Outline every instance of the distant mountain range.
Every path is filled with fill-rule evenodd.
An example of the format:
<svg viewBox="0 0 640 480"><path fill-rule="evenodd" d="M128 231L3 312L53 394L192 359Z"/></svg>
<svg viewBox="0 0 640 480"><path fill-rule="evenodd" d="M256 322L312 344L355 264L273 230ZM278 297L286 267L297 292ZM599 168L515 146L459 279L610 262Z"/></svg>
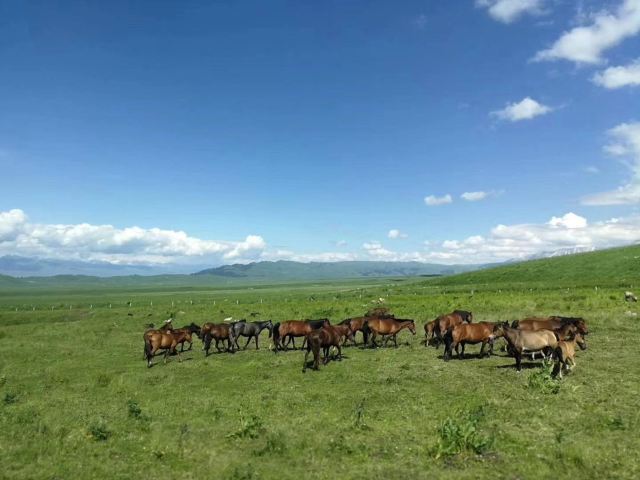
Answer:
<svg viewBox="0 0 640 480"><path fill-rule="evenodd" d="M88 262L30 258L18 256L2 256L0 260L0 274L16 277L29 277L80 276L86 279L93 277L119 277L142 276L157 278L184 277L193 277L192 281L199 283L206 283L208 279L216 278L225 281L238 279L253 281L274 280L278 281L353 278L367 277L420 276L446 275L474 270L481 267L476 265L445 265L414 262L384 262L380 261L318 262L305 263L289 261L267 261L244 264L236 264L204 269L190 275L165 268L149 266L115 265L104 262Z"/></svg>

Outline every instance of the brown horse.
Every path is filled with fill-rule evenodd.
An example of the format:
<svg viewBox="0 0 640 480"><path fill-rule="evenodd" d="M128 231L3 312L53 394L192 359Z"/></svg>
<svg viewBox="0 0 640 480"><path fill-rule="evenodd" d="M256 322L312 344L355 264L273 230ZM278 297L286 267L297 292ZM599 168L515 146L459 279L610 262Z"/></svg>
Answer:
<svg viewBox="0 0 640 480"><path fill-rule="evenodd" d="M352 333L347 325L339 325L333 326L329 325L312 331L306 334L307 348L304 359L302 373L306 372L307 364L309 353L313 353L313 369L318 371L320 358L320 349L322 349L324 354L323 364L327 364L329 360L329 351L331 347L335 347L338 351L337 359L342 360L341 347L343 337Z"/></svg>
<svg viewBox="0 0 640 480"><path fill-rule="evenodd" d="M182 361L180 353L175 347L188 336L191 337L189 332L162 331L158 330L153 332L145 332L143 337L144 341L144 346L145 356L149 367L152 367L152 359L158 350L165 350L164 363L167 363L167 358L170 353L176 353L180 362Z"/></svg>
<svg viewBox="0 0 640 480"><path fill-rule="evenodd" d="M330 321L327 319L321 319L319 320L293 320L281 322L277 333L278 337L274 336L275 348L274 352L281 350L287 350L289 342L293 342L293 347L295 350L295 337L306 337L307 334L314 330L330 325ZM284 340L288 337L286 344Z"/></svg>
<svg viewBox="0 0 640 480"><path fill-rule="evenodd" d="M434 339L434 331L436 324L438 320L436 319L429 322L428 322L424 325L425 337L424 343L426 347L433 343Z"/></svg>
<svg viewBox="0 0 640 480"><path fill-rule="evenodd" d="M456 326L445 334L445 347L444 360L448 361L451 357L453 349L455 349L460 359L464 359L464 352L466 344L473 344L482 343L479 356L483 357L485 346L489 343L489 350L486 356L491 356L493 352L494 339L500 336L499 327L509 326L507 322L480 322L470 324L466 323L462 323ZM458 347L461 347L459 351Z"/></svg>
<svg viewBox="0 0 640 480"><path fill-rule="evenodd" d="M578 333L584 336L589 333L585 320L580 317L571 317L551 316L549 317L530 317L523 320L513 322L511 326L523 330L534 331L544 329L553 331L558 330L568 324L573 325L576 327Z"/></svg>
<svg viewBox="0 0 640 480"><path fill-rule="evenodd" d="M473 315L471 311L455 310L452 313L441 315L434 320L435 324L433 330L433 336L436 349L444 341L444 337L447 331L464 322L468 323L472 323L473 319Z"/></svg>
<svg viewBox="0 0 640 480"><path fill-rule="evenodd" d="M371 339L372 349L378 346L375 340L378 335L386 336L383 342L383 346L385 346L392 337L396 348L397 346L397 334L406 327L414 336L416 333L414 320L407 319L383 318L371 318L367 320L365 325L367 330L371 332Z"/></svg>
<svg viewBox="0 0 640 480"><path fill-rule="evenodd" d="M556 348L558 341L556 336L552 331L548 330L531 331L521 330L509 327L501 323L492 334L491 338L495 338L501 335L505 338L508 346L508 350L513 354L516 360L516 367L518 372L521 371L521 360L523 353L542 351L545 356L551 353Z"/></svg>
<svg viewBox="0 0 640 480"><path fill-rule="evenodd" d="M235 340L233 333L232 325L224 323L217 324L211 323L206 323L201 327L200 336L203 341L203 349L208 357L212 339L216 340L216 348L218 352L223 352L219 345L222 340L223 347L226 340L227 344L225 351L232 353L234 353L234 346Z"/></svg>
<svg viewBox="0 0 640 480"><path fill-rule="evenodd" d="M340 325L348 325L351 331L352 335L352 344L357 346L356 337L357 332L362 332L363 338L363 344L367 345L368 337L368 333L364 327L366 320L371 317L362 316L364 317L355 317L346 319L341 322L340 321ZM347 339L345 337L345 345Z"/></svg>
<svg viewBox="0 0 640 480"><path fill-rule="evenodd" d="M568 338L559 342L554 351L555 364L553 374L562 378L562 370L571 371L575 366L575 362L576 344L583 350L587 348L581 333L574 333Z"/></svg>

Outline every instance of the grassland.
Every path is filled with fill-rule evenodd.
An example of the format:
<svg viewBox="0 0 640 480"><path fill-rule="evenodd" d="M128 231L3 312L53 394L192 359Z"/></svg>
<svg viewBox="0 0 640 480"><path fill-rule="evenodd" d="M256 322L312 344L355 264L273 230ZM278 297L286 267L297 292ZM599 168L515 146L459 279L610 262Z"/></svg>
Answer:
<svg viewBox="0 0 640 480"><path fill-rule="evenodd" d="M566 279L549 277L553 262L541 279L520 273L519 280L506 284L499 269L494 271L493 283L489 271L433 280L415 279L266 286L259 288L194 288L190 290L115 290L0 292L0 478L236 478L638 478L640 370L637 366L638 308L621 300L625 286L615 275L598 277L599 263L592 256L586 283L567 287ZM587 317L590 329L589 349L579 353L576 370L559 383L541 379L537 362L519 374L512 368L513 360L500 354L491 358L441 361L441 352L420 345L420 337L403 332L400 347L371 350L348 348L344 362L332 362L318 372L301 373L303 353L296 351L275 354L265 349L204 357L198 340L180 365L175 357L148 370L142 358L141 333L145 323L162 321L171 312L177 312L177 323L219 321L228 316L284 319L327 316L336 320L363 313L380 296L397 315L416 319L419 324L455 307L472 309L477 320L509 320L529 315L561 314ZM640 279L640 272L623 279L632 285Z"/></svg>

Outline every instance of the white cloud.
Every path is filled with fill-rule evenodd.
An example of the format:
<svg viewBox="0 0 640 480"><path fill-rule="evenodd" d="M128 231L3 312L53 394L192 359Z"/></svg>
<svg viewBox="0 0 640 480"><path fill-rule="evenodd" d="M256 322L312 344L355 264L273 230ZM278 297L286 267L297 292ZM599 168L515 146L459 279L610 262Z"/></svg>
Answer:
<svg viewBox="0 0 640 480"><path fill-rule="evenodd" d="M622 158L625 164L631 171L631 179L625 184L612 191L607 191L586 196L582 200L583 205L597 206L610 205L631 204L640 203L640 122L622 123L607 132L613 139L613 143L605 146L605 150L608 154Z"/></svg>
<svg viewBox="0 0 640 480"><path fill-rule="evenodd" d="M617 45L627 38L636 35L640 30L640 0L624 0L614 13L604 10L591 16L590 24L576 27L565 33L548 49L539 52L534 56L535 61L564 59L577 63L596 64L604 62L602 56L603 52Z"/></svg>
<svg viewBox="0 0 640 480"><path fill-rule="evenodd" d="M496 20L505 23L511 23L526 14L538 15L543 12L542 7L544 2L541 0L476 0L476 6L488 9L489 15Z"/></svg>
<svg viewBox="0 0 640 480"><path fill-rule="evenodd" d="M452 203L453 200L450 194L446 194L446 195L439 197L432 195L426 196L424 199L425 204L428 206L437 206Z"/></svg>
<svg viewBox="0 0 640 480"><path fill-rule="evenodd" d="M586 172L592 174L596 174L600 173L600 171L598 167L594 166L587 166L585 169Z"/></svg>
<svg viewBox="0 0 640 480"><path fill-rule="evenodd" d="M583 228L587 227L587 222L586 218L580 216L573 213L574 212L570 212L561 217L552 217L548 224L554 227L571 229L576 228Z"/></svg>
<svg viewBox="0 0 640 480"><path fill-rule="evenodd" d="M497 225L487 236L474 235L463 240L445 240L439 250L431 252L431 259L436 254L440 254L442 258L448 257L446 261L454 263L479 263L504 261L512 259L524 259L533 255L561 250L586 250L613 247L640 242L640 216L624 218L614 218L606 221L590 223L585 218L571 212L559 217L552 217L547 223L535 224Z"/></svg>
<svg viewBox="0 0 640 480"><path fill-rule="evenodd" d="M490 114L504 120L514 122L531 119L535 117L549 113L553 110L551 107L541 104L530 97L526 97L519 102L508 104L504 109L492 112Z"/></svg>
<svg viewBox="0 0 640 480"><path fill-rule="evenodd" d="M601 72L596 73L592 79L593 82L608 89L615 89L627 86L640 86L640 59L636 59L635 61L625 66L610 67Z"/></svg>
<svg viewBox="0 0 640 480"><path fill-rule="evenodd" d="M166 230L157 228L145 229L138 227L117 228L111 225L71 224L42 224L30 223L23 210L16 209L6 212L0 212L0 255L7 254L90 261L104 261L112 263L143 264L166 264L193 257L245 261L259 257L266 248L266 243L260 236L250 235L242 242L205 240L188 236L184 231Z"/></svg>
<svg viewBox="0 0 640 480"><path fill-rule="evenodd" d="M490 192L480 191L476 191L474 192L465 192L461 194L461 198L467 201L474 202L483 200L487 198L490 194Z"/></svg>
<svg viewBox="0 0 640 480"><path fill-rule="evenodd" d="M401 239L408 238L408 235L404 233L397 229L390 229L388 233L388 238L393 239Z"/></svg>

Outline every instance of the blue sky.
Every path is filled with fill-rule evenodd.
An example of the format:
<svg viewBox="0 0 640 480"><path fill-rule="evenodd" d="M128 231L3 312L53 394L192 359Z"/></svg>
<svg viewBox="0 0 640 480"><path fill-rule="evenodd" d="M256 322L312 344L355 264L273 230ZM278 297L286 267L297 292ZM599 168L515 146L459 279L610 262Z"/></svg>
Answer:
<svg viewBox="0 0 640 480"><path fill-rule="evenodd" d="M0 165L3 171L0 202L0 254L128 262L209 264L262 259L374 259L436 261L448 263L504 260L558 248L598 248L640 240L640 63L640 0L593 1L531 0L312 2L24 2L5 0L0 7ZM499 224L518 231L507 239L495 230ZM446 198L452 202L428 206L425 197Z"/></svg>

